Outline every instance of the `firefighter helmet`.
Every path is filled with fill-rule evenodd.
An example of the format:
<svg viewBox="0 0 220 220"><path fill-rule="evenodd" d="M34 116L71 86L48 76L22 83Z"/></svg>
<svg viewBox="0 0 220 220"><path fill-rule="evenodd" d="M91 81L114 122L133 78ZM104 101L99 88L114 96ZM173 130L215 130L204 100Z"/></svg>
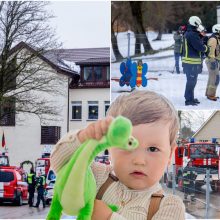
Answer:
<svg viewBox="0 0 220 220"><path fill-rule="evenodd" d="M217 33L220 34L220 24L215 24L214 26L213 24L212 31L213 33Z"/></svg>
<svg viewBox="0 0 220 220"><path fill-rule="evenodd" d="M199 17L195 16L191 16L189 19L189 24L193 26L197 27L202 24L202 23Z"/></svg>
<svg viewBox="0 0 220 220"><path fill-rule="evenodd" d="M197 31L201 32L204 31L205 31L205 27L203 26L200 18L196 16L191 16L189 19L189 24L195 27L197 27Z"/></svg>

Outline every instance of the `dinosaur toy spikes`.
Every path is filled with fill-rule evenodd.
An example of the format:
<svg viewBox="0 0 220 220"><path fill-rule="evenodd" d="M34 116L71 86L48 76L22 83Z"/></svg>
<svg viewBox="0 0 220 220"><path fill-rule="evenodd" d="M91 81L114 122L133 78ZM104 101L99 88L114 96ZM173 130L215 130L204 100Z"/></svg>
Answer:
<svg viewBox="0 0 220 220"><path fill-rule="evenodd" d="M131 136L132 129L132 125L130 121L122 116L118 116L111 124L106 135L99 141L92 139L88 140L81 145L76 151L73 155L70 160L66 165L61 168L57 175L56 182L54 189L54 195L48 215L46 220L57 220L61 218L62 212L68 215L73 216L77 216L77 220L91 220L93 209L94 202L96 195L96 182L91 169L90 165L96 156L101 152L108 148L113 147L117 147L126 150L130 150L135 149L138 145L138 141ZM114 210L117 210L115 206L114 205Z"/></svg>

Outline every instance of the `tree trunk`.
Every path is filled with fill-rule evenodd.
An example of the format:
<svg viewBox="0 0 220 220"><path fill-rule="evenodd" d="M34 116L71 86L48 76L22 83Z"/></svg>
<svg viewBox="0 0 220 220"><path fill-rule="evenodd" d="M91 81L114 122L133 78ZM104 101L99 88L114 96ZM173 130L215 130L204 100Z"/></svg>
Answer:
<svg viewBox="0 0 220 220"><path fill-rule="evenodd" d="M118 45L117 39L114 32L113 27L113 23L111 23L111 40L113 52L117 61L123 59L123 58L119 50Z"/></svg>
<svg viewBox="0 0 220 220"><path fill-rule="evenodd" d="M136 33L135 34L135 55L141 54L141 44L140 39Z"/></svg>
<svg viewBox="0 0 220 220"><path fill-rule="evenodd" d="M157 36L154 40L155 41L163 39L162 38L162 30L160 29Z"/></svg>
<svg viewBox="0 0 220 220"><path fill-rule="evenodd" d="M0 4L0 13L2 9L4 4L4 2L3 0Z"/></svg>
<svg viewBox="0 0 220 220"><path fill-rule="evenodd" d="M139 41L143 44L145 52L147 52L151 50L153 50L146 35L145 28L143 26L143 21L141 7L142 2L135 2L131 1L130 3L132 15L133 16L133 20L138 32L138 37Z"/></svg>

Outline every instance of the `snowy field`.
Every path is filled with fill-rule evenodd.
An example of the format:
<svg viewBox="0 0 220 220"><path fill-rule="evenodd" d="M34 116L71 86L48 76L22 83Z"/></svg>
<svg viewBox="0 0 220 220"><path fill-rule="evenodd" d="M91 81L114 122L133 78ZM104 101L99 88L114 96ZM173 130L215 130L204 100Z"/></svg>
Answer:
<svg viewBox="0 0 220 220"><path fill-rule="evenodd" d="M141 58L143 62L148 64L147 78L153 77L158 79L157 81L153 80L149 80L147 87L138 88L138 90L151 90L162 94L168 98L175 105L177 109L196 109L200 110L207 109L220 109L220 100L216 101L216 102L208 100L205 95L205 92L208 79L208 73L207 68L205 62L203 64L203 72L199 74L197 84L195 90L195 98L199 99L201 103L197 106L185 106L185 100L184 95L186 80L185 74L183 74L181 62L180 61L180 66L181 74L172 73L175 65L173 53L174 53L172 49L150 55L132 58L132 61L136 61ZM171 34L164 34L162 37L162 41L151 41L156 37L156 33L150 32L149 31L148 36L149 40L154 50L170 47L174 44L173 35ZM119 49L121 53L126 59L128 49L128 42L127 33L120 33L117 37L118 41ZM118 82L111 81L111 100L113 100L119 95L124 92L129 92L131 87L123 86L125 87L120 87ZM115 77L120 78L121 76L119 68L121 62L115 62L115 58L112 50L111 55L112 64L111 62L111 77ZM135 40L133 34L131 34L131 44L130 55L134 55L134 44ZM217 96L220 96L218 88L217 92Z"/></svg>

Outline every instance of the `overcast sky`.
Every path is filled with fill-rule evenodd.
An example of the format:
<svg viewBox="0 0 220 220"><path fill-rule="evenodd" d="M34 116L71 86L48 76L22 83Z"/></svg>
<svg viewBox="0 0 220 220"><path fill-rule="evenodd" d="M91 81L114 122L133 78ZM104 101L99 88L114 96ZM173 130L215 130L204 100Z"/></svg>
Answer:
<svg viewBox="0 0 220 220"><path fill-rule="evenodd" d="M49 10L55 17L51 22L52 26L56 28L57 35L62 43L64 48L80 48L103 47L110 47L110 19L111 11L110 2L88 2L84 1L82 2L60 1L50 2Z"/></svg>

